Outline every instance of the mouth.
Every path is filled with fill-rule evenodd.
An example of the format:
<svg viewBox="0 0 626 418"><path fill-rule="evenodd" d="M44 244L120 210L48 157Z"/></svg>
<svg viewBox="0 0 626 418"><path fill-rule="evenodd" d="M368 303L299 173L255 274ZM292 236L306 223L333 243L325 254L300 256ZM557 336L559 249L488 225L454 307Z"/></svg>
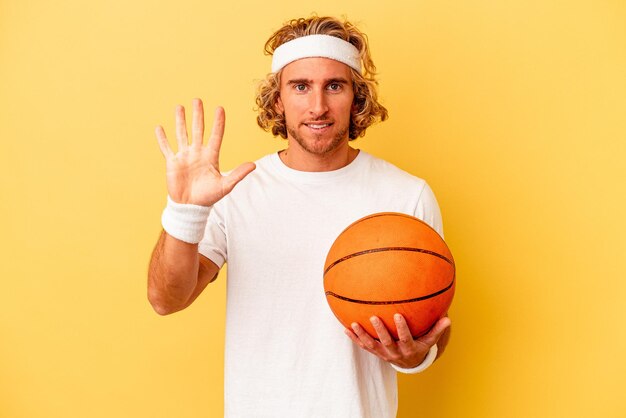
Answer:
<svg viewBox="0 0 626 418"><path fill-rule="evenodd" d="M304 123L304 125L308 127L310 129L315 132L322 132L334 124L330 122L313 122L311 123Z"/></svg>

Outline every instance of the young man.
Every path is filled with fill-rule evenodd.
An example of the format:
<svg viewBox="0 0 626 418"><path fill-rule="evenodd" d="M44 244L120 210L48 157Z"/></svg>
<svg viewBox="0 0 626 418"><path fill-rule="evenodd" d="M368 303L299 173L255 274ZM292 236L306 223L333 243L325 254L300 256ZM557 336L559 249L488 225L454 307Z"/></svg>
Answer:
<svg viewBox="0 0 626 418"><path fill-rule="evenodd" d="M149 270L148 297L158 314L168 314L188 307L215 277L223 264L228 262L226 347L225 352L225 415L231 417L394 417L397 409L396 371L408 373L421 371L429 365L446 344L450 320L443 317L426 336L413 340L402 315L395 318L399 341L395 341L379 319L371 318L379 338L373 340L358 323L344 331L326 303L321 276L327 251L338 234L352 222L368 214L385 211L403 212L424 220L441 233L441 216L434 196L426 182L349 145L349 141L362 135L376 119L386 120L387 110L377 102L375 70L364 35L349 23L330 18L315 17L290 21L271 37L265 48L273 56L272 71L261 86L257 97L259 126L287 139L287 149L252 163L244 163L225 177L219 172L218 159L224 128L224 111L219 107L208 143L203 145L203 102L194 99L191 142L188 138L183 107L176 107L177 153L173 152L161 126L155 131L167 164L168 203L162 218L164 230L154 250Z"/></svg>

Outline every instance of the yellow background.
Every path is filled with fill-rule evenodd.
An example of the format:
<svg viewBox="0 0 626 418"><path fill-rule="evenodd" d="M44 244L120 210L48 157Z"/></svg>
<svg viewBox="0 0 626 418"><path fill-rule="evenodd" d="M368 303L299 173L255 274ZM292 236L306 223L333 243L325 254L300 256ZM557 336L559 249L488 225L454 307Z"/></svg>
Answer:
<svg viewBox="0 0 626 418"><path fill-rule="evenodd" d="M157 317L146 300L146 272L149 256L160 230L160 214L165 202L164 163L152 131L160 123L173 139L174 105L190 106L192 97L203 97L210 122L215 105L226 107L227 127L221 162L223 170L281 148L284 144L256 127L253 101L256 82L266 74L271 60L261 53L265 39L287 19L311 13L345 15L367 32L380 74L380 93L391 119L373 128L354 145L382 157L427 180L435 191L443 211L446 236L458 266L458 291L451 312L454 335L442 361L422 375L400 377L400 417L626 417L626 315L625 311L626 209L626 5L622 0L530 1L405 1L385 5L378 1L318 1L314 7L291 1L253 2L78 0L1 0L0 5L0 107L1 169L0 416L13 418L86 417L221 417L225 279L221 277L187 310L169 317Z"/></svg>

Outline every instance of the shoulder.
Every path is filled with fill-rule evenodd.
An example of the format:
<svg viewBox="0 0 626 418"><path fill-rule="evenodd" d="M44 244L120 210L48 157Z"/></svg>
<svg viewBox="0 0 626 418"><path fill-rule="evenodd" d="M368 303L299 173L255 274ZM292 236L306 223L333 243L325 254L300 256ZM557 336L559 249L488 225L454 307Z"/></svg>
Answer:
<svg viewBox="0 0 626 418"><path fill-rule="evenodd" d="M377 157L365 152L361 151L363 154L364 166L366 166L368 172L375 178L385 182L391 186L396 185L403 187L417 188L422 189L426 184L425 180L400 168L394 164L381 158Z"/></svg>
<svg viewBox="0 0 626 418"><path fill-rule="evenodd" d="M368 179L367 180L377 192L383 196L390 196L394 202L403 202L407 205L402 211L418 218L428 223L443 236L441 214L437 200L433 191L425 180L402 169L387 161L369 154L363 154Z"/></svg>

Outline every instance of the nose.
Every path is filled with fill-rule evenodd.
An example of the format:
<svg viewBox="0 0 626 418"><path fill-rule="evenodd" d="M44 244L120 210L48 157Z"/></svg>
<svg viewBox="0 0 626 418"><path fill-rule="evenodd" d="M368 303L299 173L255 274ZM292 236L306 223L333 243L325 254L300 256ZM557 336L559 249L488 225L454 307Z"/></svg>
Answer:
<svg viewBox="0 0 626 418"><path fill-rule="evenodd" d="M324 91L321 89L316 89L311 92L310 98L310 105L309 110L311 117L318 119L324 116L328 111L328 107L327 98Z"/></svg>

